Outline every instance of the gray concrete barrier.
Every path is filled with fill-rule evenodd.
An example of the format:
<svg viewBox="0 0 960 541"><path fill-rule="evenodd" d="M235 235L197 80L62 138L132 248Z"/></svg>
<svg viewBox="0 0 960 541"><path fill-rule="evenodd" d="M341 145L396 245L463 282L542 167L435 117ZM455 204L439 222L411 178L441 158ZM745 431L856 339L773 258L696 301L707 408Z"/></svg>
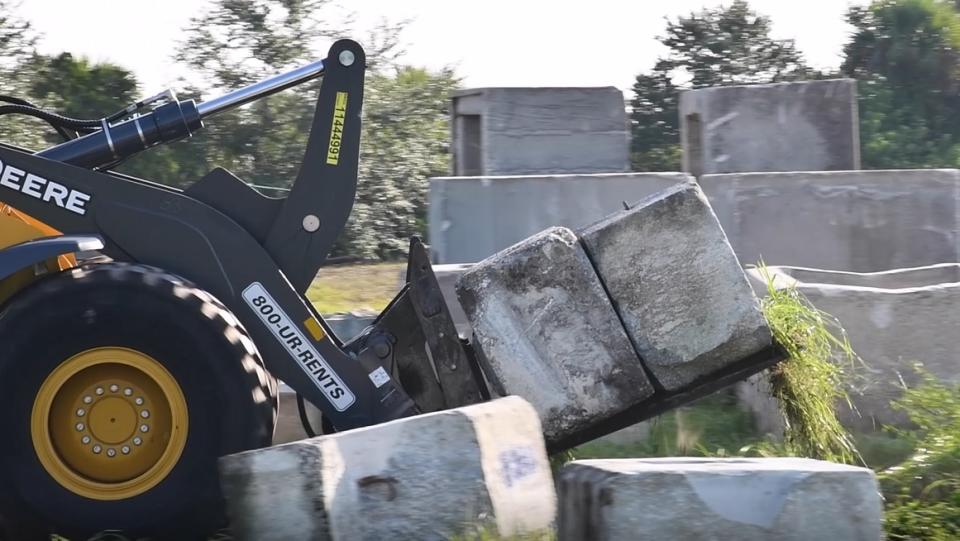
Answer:
<svg viewBox="0 0 960 541"><path fill-rule="evenodd" d="M928 267L901 269L875 273L854 273L790 267L769 267L777 287L795 287L818 308L836 317L846 330L852 347L863 359L865 366L847 367L850 396L859 414L852 412L844 404L839 407L844 424L858 430L871 430L886 424L902 424L906 421L904 413L892 410L889 402L901 396L904 385L913 386L921 380L913 365L919 361L925 370L946 383L960 383L960 349L957 345L956 333L960 326L960 264L942 264ZM763 419L775 405L765 398L762 387L754 394L743 388L741 393ZM757 269L748 272L756 290L767 287Z"/></svg>
<svg viewBox="0 0 960 541"><path fill-rule="evenodd" d="M872 272L960 261L960 170L914 170L769 173L751 173L702 176L699 181L741 262L752 265L762 258L769 265L794 266L857 272Z"/></svg>
<svg viewBox="0 0 960 541"><path fill-rule="evenodd" d="M680 173L615 173L530 176L474 177L443 177L430 179L429 238L433 263L474 263L549 227L563 226L573 229L582 228L622 208L624 202L632 204L647 196L677 183L690 181L690 177Z"/></svg>
<svg viewBox="0 0 960 541"><path fill-rule="evenodd" d="M875 541L882 539L882 504L874 474L869 469L799 458L725 459L664 458L658 459L586 460L565 465L559 476L559 509L558 528L560 541L613 541L641 539L734 541L812 541L816 540Z"/></svg>
<svg viewBox="0 0 960 541"><path fill-rule="evenodd" d="M532 407L520 398L510 397L483 404L408 418L379 425L220 458L221 481L234 537L260 541L297 539L364 540L397 539L445 540L457 536L467 538L478 529L504 537L547 531L552 527L556 506L554 487L538 419Z"/></svg>
<svg viewBox="0 0 960 541"><path fill-rule="evenodd" d="M826 80L754 85L743 85L706 88L681 92L679 100L682 144L685 170L697 176L704 174L748 171L787 171L852 170L860 168L856 81L849 79Z"/></svg>

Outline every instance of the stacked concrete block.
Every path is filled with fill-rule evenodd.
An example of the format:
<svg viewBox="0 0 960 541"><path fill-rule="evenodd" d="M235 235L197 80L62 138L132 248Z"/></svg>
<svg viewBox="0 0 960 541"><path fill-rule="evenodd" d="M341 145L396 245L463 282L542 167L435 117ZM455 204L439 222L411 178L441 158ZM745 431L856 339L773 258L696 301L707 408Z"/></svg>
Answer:
<svg viewBox="0 0 960 541"><path fill-rule="evenodd" d="M484 369L496 393L522 396L533 404L542 418L547 440L555 441L599 422L653 395L653 388L587 256L575 235L567 228L551 228L475 265L463 275L457 285L457 292L484 355Z"/></svg>
<svg viewBox="0 0 960 541"><path fill-rule="evenodd" d="M583 243L614 304L639 355L658 382L668 391L679 390L771 345L772 338L749 284L705 196L695 182L677 185L643 200L629 210L612 215L582 232Z"/></svg>
<svg viewBox="0 0 960 541"><path fill-rule="evenodd" d="M801 458L729 459L665 458L659 459L587 460L574 462L564 467L559 477L559 541L605 541L642 539L680 539L692 541L818 541L822 540L875 541L882 539L882 504L875 476L869 469Z"/></svg>
<svg viewBox="0 0 960 541"><path fill-rule="evenodd" d="M233 533L237 539L274 540L300 539L341 540L418 539L437 540L467 535L479 528L504 536L523 535L551 529L557 504L538 417L530 405L516 396L473 406L413 417L379 425L220 458L220 473Z"/></svg>
<svg viewBox="0 0 960 541"><path fill-rule="evenodd" d="M703 174L754 171L819 171L860 169L856 81L849 79L826 80L756 85L714 87L687 91L680 94L679 104L684 163L684 170L698 177Z"/></svg>
<svg viewBox="0 0 960 541"><path fill-rule="evenodd" d="M541 88L480 88L459 90L452 98L452 131L453 171L455 175L513 175L524 174L624 172L629 170L629 126L622 92L613 87L587 88L567 87Z"/></svg>

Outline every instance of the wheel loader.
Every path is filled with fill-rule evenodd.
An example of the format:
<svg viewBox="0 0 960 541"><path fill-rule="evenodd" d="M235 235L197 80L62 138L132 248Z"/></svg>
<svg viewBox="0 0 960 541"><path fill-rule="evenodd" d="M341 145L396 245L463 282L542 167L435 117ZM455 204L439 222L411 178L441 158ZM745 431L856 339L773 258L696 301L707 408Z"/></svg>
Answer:
<svg viewBox="0 0 960 541"><path fill-rule="evenodd" d="M14 98L4 98L0 114L25 114L48 121L66 140L37 153L3 143L0 150L0 389L7 406L0 419L4 451L0 465L0 522L80 539L108 529L159 538L182 538L220 528L224 521L215 460L225 454L270 445L278 407L277 377L323 411L324 431L348 429L483 400L485 393L468 346L459 340L421 241L412 239L407 284L371 328L345 343L303 296L349 217L356 189L365 57L357 42L336 41L325 59L198 104L166 92L97 121L67 118ZM182 191L111 171L116 164L149 148L189 137L212 116L321 76L323 80L303 162L286 199L266 197L226 170L217 168ZM424 362L428 346L433 363Z"/></svg>
<svg viewBox="0 0 960 541"><path fill-rule="evenodd" d="M105 531L117 531L129 538L178 539L201 538L226 524L215 461L223 455L270 445L278 410L278 378L297 391L301 419L308 434L315 434L304 411L304 400L321 409L323 434L371 425L412 415L471 404L491 398L482 373L482 352L458 335L421 240L411 239L405 285L371 325L356 337L338 337L304 296L349 217L356 191L365 64L363 49L355 41L339 40L324 59L206 101L181 100L168 91L96 120L68 118L13 97L0 96L0 115L21 114L46 120L65 140L38 153L0 142L0 435L0 540L5 527L13 540L55 534L81 540ZM215 115L323 76L302 164L286 198L267 197L230 172L218 167L182 190L115 172L113 168L138 152L190 137ZM762 369L753 362L688 392L671 394L582 434L581 441L668 410Z"/></svg>

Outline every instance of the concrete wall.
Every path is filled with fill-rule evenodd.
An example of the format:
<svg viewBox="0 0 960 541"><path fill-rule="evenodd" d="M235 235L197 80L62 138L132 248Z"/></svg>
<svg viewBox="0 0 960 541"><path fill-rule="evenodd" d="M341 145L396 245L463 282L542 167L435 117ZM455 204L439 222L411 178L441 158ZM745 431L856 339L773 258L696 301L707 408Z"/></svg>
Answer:
<svg viewBox="0 0 960 541"><path fill-rule="evenodd" d="M903 414L892 410L888 403L902 395L902 381L911 387L920 381L913 363L923 363L924 369L946 383L960 383L960 353L955 334L960 324L960 264L944 264L920 268L900 269L878 273L851 273L784 267L770 268L779 288L794 286L818 308L836 317L846 329L852 347L863 358L864 366L848 367L849 375L847 381L851 397L860 414L856 415L843 405L839 407L842 419L850 427L866 431L884 424L901 424L906 420ZM776 406L767 399L754 401L752 405L764 418ZM757 270L750 270L749 274L756 289L766 287Z"/></svg>
<svg viewBox="0 0 960 541"><path fill-rule="evenodd" d="M629 171L629 133L622 92L613 87L597 88L484 88L463 90L454 95L452 106L453 174L458 176L623 172Z"/></svg>
<svg viewBox="0 0 960 541"><path fill-rule="evenodd" d="M679 173L628 173L624 174L599 174L491 177L442 177L430 179L429 239L433 263L471 263L476 262L549 227L558 225L579 229L623 208L623 202L634 203L651 194L688 180L689 176Z"/></svg>
<svg viewBox="0 0 960 541"><path fill-rule="evenodd" d="M798 266L845 271L868 272L960 261L960 170L911 170L729 174L701 176L700 182L741 262L749 265L762 258L770 265Z"/></svg>
<svg viewBox="0 0 960 541"><path fill-rule="evenodd" d="M715 87L683 92L680 96L681 137L684 154L684 170L698 177L703 174L734 172L848 170L860 168L856 82L851 79L830 80L762 85Z"/></svg>

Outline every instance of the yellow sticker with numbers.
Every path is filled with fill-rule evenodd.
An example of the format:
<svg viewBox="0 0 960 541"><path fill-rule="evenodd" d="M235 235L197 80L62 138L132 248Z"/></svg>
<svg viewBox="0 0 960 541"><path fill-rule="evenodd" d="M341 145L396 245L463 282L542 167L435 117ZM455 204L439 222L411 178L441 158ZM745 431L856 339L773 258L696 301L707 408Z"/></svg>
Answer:
<svg viewBox="0 0 960 541"><path fill-rule="evenodd" d="M347 106L348 96L348 92L337 92L336 98L330 138L326 163L330 165L338 165L341 149Z"/></svg>

